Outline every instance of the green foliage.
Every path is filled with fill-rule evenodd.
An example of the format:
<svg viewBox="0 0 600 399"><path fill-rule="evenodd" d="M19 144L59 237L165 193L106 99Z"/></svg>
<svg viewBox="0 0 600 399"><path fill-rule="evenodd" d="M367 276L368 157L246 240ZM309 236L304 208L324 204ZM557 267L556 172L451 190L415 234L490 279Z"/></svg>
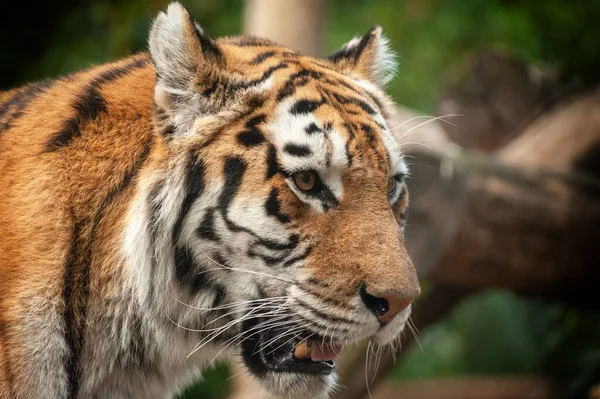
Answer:
<svg viewBox="0 0 600 399"><path fill-rule="evenodd" d="M215 367L207 369L203 372L202 379L197 383L191 386L179 395L177 399L219 399L224 398L230 393L230 385L228 379L230 375L230 369L228 365L224 363L218 363Z"/></svg>
<svg viewBox="0 0 600 399"><path fill-rule="evenodd" d="M579 312L571 311L566 314L560 326L555 326L561 333L560 341L554 352L549 355L543 369L550 376L559 383L562 396L568 398L579 398L583 399L588 397L587 392L589 387L600 382L600 314L596 312Z"/></svg>
<svg viewBox="0 0 600 399"><path fill-rule="evenodd" d="M550 376L558 385L562 398L586 398L589 387L600 380L600 314L595 312L577 311L564 306L540 300L525 299L504 291L489 291L469 298L459 305L456 310L445 319L422 332L420 337L421 345L412 347L392 374L393 378L408 380L447 377L463 375L511 375L544 374Z"/></svg>
<svg viewBox="0 0 600 399"><path fill-rule="evenodd" d="M332 52L353 37L364 33L374 24L382 25L399 56L400 66L397 78L388 89L398 102L426 112L433 112L437 95L444 79L467 53L493 48L513 53L541 66L558 69L566 81L590 85L598 82L600 65L600 25L595 22L600 16L600 2L580 0L516 1L442 0L328 0L326 14L326 48ZM168 5L169 0L129 0L125 1L97 0L90 2L79 0L61 0L54 8L46 7L50 18L44 20L44 31L32 38L27 35L33 27L21 26L17 32L7 31L11 38L8 51L4 53L0 67L0 87L8 88L29 81L63 74L112 60L146 48L147 33L153 16ZM212 36L236 34L240 32L243 0L182 0ZM44 43L39 53L25 55L24 47ZM9 56L11 51L21 55L22 62Z"/></svg>
<svg viewBox="0 0 600 399"><path fill-rule="evenodd" d="M557 348L561 332L557 324L564 311L562 307L538 301L527 300L510 293L502 291L489 291L466 299L455 311L444 320L423 331L421 338L421 346L413 346L393 375L399 378L410 379L431 378L470 374L526 374L539 373L543 366L546 358Z"/></svg>
<svg viewBox="0 0 600 399"><path fill-rule="evenodd" d="M512 53L538 65L561 70L565 79L590 84L598 82L600 76L597 72L600 67L600 39L600 26L594 22L600 15L600 2L559 0L518 2L512 1L446 0L379 0L375 2L364 0L333 0L328 3L327 48L333 50L350 37L363 34L375 23L382 25L399 56L400 66L397 78L390 87L390 92L398 102L426 112L433 112L437 94L446 74L458 63L465 54L491 48ZM591 31L584 32L583 26Z"/></svg>

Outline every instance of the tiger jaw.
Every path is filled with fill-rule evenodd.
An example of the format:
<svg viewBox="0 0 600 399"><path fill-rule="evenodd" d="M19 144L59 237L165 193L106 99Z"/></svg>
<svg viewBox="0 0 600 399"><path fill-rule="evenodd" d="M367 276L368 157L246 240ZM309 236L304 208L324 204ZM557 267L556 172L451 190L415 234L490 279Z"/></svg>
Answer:
<svg viewBox="0 0 600 399"><path fill-rule="evenodd" d="M326 337L303 327L301 322L285 321L277 323L283 327L269 327L274 324L267 318L245 320L242 327L243 333L241 348L243 361L250 372L257 378L267 391L276 395L287 395L291 392L299 392L301 397L326 397L329 391L335 387L337 380L336 365L335 361L344 349L344 344L351 337L330 335ZM351 341L368 339L372 343L379 345L390 344L398 339L405 326L411 311L410 306L385 325L372 325L367 332L358 332Z"/></svg>

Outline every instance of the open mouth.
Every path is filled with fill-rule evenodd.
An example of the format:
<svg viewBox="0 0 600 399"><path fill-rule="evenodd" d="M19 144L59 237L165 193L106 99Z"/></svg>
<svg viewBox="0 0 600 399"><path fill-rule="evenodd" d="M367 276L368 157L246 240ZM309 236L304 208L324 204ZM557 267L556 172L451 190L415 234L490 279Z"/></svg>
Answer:
<svg viewBox="0 0 600 399"><path fill-rule="evenodd" d="M244 326L245 335L242 344L242 355L247 367L257 375L263 375L268 372L281 372L317 375L329 375L335 370L335 360L343 348L340 344L331 342L327 339L307 331L298 332L299 328L295 328L290 326L269 328L266 320L256 319L247 321ZM265 328L260 327L265 324ZM287 331L293 331L288 334Z"/></svg>

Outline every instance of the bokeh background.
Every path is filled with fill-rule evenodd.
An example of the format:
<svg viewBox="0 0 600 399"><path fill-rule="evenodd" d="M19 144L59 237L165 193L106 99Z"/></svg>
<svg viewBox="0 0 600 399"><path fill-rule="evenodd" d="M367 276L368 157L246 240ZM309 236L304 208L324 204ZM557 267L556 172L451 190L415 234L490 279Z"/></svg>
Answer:
<svg viewBox="0 0 600 399"><path fill-rule="evenodd" d="M323 56L380 23L399 56L400 68L388 91L399 106L399 118L407 119L405 144L415 170L411 184L414 215L410 217L407 238L425 289L421 300L415 304L418 343L407 330L406 344L395 365L383 358L377 377L373 377L376 359L365 361L364 348L356 347L356 359L348 357L343 368L345 388L339 392L338 398L360 398L365 396L364 367L368 362L370 390L375 398L600 398L600 298L597 245L600 156L600 103L597 86L600 80L600 1L594 0L306 0L314 8L308 15L316 32L304 39L316 41L311 50ZM82 69L146 49L148 30L153 16L169 3L162 0L57 0L50 2L13 2L1 25L0 90ZM210 36L235 35L248 30L248 9L262 0L183 0ZM232 393L241 397L248 394L228 364L221 364L205 373L204 380L189 388L180 398L222 398ZM283 24L308 23L297 16L291 0ZM302 43L303 37L292 37L294 43ZM410 119L417 114L431 117Z"/></svg>

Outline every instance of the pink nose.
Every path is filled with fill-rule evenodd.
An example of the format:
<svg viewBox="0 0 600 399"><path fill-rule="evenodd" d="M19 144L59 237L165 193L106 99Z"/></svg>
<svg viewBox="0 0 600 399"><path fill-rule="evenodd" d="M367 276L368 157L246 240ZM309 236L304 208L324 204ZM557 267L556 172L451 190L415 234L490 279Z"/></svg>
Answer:
<svg viewBox="0 0 600 399"><path fill-rule="evenodd" d="M385 324L392 320L396 315L406 309L418 295L398 295L394 294L389 291L385 292L367 292L366 287L362 286L360 292L361 297L366 306L377 318L381 324Z"/></svg>

